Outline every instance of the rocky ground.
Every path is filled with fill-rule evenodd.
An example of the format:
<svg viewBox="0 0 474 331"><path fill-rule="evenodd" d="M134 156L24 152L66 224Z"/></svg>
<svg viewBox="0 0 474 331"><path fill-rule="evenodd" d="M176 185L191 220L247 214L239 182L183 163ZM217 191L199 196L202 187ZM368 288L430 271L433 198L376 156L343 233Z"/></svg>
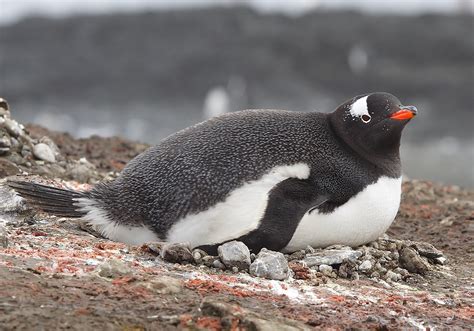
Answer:
<svg viewBox="0 0 474 331"><path fill-rule="evenodd" d="M399 328L471 328L474 315L473 276L474 192L454 186L443 186L429 182L412 180L404 182L402 204L396 220L385 236L365 246L356 248L337 246L321 249L310 248L288 255L264 250L257 255L251 253L243 243L232 242L220 247L218 256L209 256L198 250L191 251L185 244L152 243L141 246L130 246L105 240L77 220L53 217L31 210L5 187L0 179L0 329L103 329L136 330L152 329L229 330L302 330L316 328L362 328L376 329ZM93 138L76 140L66 134L50 132L43 128L32 126L24 127L12 119L5 103L0 103L0 178L22 174L27 179L77 189L86 189L98 181L115 177L129 159L144 150L147 146L115 138Z"/></svg>

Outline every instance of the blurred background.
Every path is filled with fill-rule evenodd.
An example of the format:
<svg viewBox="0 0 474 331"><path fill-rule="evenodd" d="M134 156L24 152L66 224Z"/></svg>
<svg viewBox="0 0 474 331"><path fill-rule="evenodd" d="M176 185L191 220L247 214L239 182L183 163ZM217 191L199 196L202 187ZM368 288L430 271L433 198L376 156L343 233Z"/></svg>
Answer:
<svg viewBox="0 0 474 331"><path fill-rule="evenodd" d="M13 117L22 123L37 123L54 130L67 131L77 137L118 135L153 144L175 131L220 113L248 108L279 108L304 111L330 111L345 100L359 94L376 91L395 93L404 104L418 106L419 116L407 127L402 143L402 157L404 172L408 177L428 179L474 188L474 41L473 0L133 0L0 0L0 95L9 101Z"/></svg>

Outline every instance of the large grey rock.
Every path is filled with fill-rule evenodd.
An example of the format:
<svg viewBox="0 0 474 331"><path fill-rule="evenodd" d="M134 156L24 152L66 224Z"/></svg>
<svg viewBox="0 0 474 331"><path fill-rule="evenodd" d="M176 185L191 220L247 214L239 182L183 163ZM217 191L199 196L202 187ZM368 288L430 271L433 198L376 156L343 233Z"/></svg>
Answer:
<svg viewBox="0 0 474 331"><path fill-rule="evenodd" d="M422 258L414 248L408 247L404 247L400 254L400 265L406 269L410 272L415 273L424 274L431 269L429 263Z"/></svg>
<svg viewBox="0 0 474 331"><path fill-rule="evenodd" d="M43 143L49 146L53 152L56 157L58 157L60 154L60 149L52 139L46 136L43 136L39 141L39 143ZM81 161L86 158L82 158L78 161L82 162Z"/></svg>
<svg viewBox="0 0 474 331"><path fill-rule="evenodd" d="M222 244L218 248L218 253L219 257L226 267L229 269L236 267L240 270L248 270L251 263L250 255L250 251L244 243L237 241L233 241Z"/></svg>
<svg viewBox="0 0 474 331"><path fill-rule="evenodd" d="M189 244L185 243L167 243L162 246L160 254L162 259L168 262L179 263L185 264L188 263L194 263L194 259L192 253L190 249Z"/></svg>
<svg viewBox="0 0 474 331"><path fill-rule="evenodd" d="M357 259L362 256L362 252L353 250L345 249L331 249L329 250L325 250L310 254L309 253L303 261L308 267L324 264L329 265L335 265L340 264L346 259L353 260Z"/></svg>
<svg viewBox="0 0 474 331"><path fill-rule="evenodd" d="M39 143L33 147L33 154L36 158L52 163L56 162L56 158L54 153L52 149L47 144L43 143Z"/></svg>
<svg viewBox="0 0 474 331"><path fill-rule="evenodd" d="M263 248L257 256L254 262L250 266L250 274L258 277L277 280L283 280L287 278L289 269L288 262L282 253L278 252L271 251Z"/></svg>

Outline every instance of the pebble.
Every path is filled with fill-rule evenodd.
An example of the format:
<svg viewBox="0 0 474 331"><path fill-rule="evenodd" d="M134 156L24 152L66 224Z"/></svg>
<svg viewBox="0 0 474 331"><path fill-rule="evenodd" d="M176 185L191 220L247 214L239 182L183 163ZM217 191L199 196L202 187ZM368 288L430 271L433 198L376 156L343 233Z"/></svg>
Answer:
<svg viewBox="0 0 474 331"><path fill-rule="evenodd" d="M315 253L315 249L312 247L308 245L305 250L306 253L311 253L309 254Z"/></svg>
<svg viewBox="0 0 474 331"><path fill-rule="evenodd" d="M131 274L131 269L123 262L119 260L113 259L103 263L98 266L98 274L102 277L108 278L112 278L121 277L122 276Z"/></svg>
<svg viewBox="0 0 474 331"><path fill-rule="evenodd" d="M390 270L388 270L385 276L385 279L388 281L399 281L403 278L402 277L401 275Z"/></svg>
<svg viewBox="0 0 474 331"><path fill-rule="evenodd" d="M371 270L373 266L372 262L369 260L365 260L359 265L358 269L363 272L367 272Z"/></svg>
<svg viewBox="0 0 474 331"><path fill-rule="evenodd" d="M271 251L263 248L257 256L254 262L250 266L250 274L258 277L277 280L283 280L287 278L289 269L287 261L282 253L278 252Z"/></svg>
<svg viewBox="0 0 474 331"><path fill-rule="evenodd" d="M328 276L332 276L333 269L332 266L324 264L323 264L319 266L319 271L324 275Z"/></svg>
<svg viewBox="0 0 474 331"><path fill-rule="evenodd" d="M346 259L355 260L362 256L362 252L353 250L343 249L332 249L330 250L325 250L311 254L309 254L304 258L303 262L309 267L324 264L331 265L335 265L340 264Z"/></svg>
<svg viewBox="0 0 474 331"><path fill-rule="evenodd" d="M251 263L250 252L247 246L243 243L239 241L231 241L218 246L218 253L219 257L226 267L230 269L236 267L240 270L248 270Z"/></svg>
<svg viewBox="0 0 474 331"><path fill-rule="evenodd" d="M416 250L410 247L406 247L401 250L400 256L400 263L402 267L413 273L425 274L430 269L430 265L420 256Z"/></svg>
<svg viewBox="0 0 474 331"><path fill-rule="evenodd" d="M1 148L5 148L9 149L11 146L11 142L8 136L4 136L0 138L0 146Z"/></svg>
<svg viewBox="0 0 474 331"><path fill-rule="evenodd" d="M380 278L380 276L379 272L375 271L369 276L372 278Z"/></svg>
<svg viewBox="0 0 474 331"><path fill-rule="evenodd" d="M36 158L52 163L56 162L56 158L53 151L52 150L49 146L43 143L39 143L33 147L33 154Z"/></svg>
<svg viewBox="0 0 474 331"><path fill-rule="evenodd" d="M403 277L405 277L409 275L409 273L406 269L398 267L393 270L393 271L399 274Z"/></svg>
<svg viewBox="0 0 474 331"><path fill-rule="evenodd" d="M91 266L95 266L99 264L101 262L95 259L87 259L85 262L85 264Z"/></svg>
<svg viewBox="0 0 474 331"><path fill-rule="evenodd" d="M7 118L6 120L5 118L4 126L7 130L13 137L17 137L23 134L23 131L20 125L15 121Z"/></svg>
<svg viewBox="0 0 474 331"><path fill-rule="evenodd" d="M161 248L160 255L162 259L168 262L177 263L194 263L194 259L191 251L189 247L189 244L185 243L165 243Z"/></svg>
<svg viewBox="0 0 474 331"><path fill-rule="evenodd" d="M9 140L8 136L4 136L0 138L0 155L4 155L10 153L11 145L10 138ZM1 130L0 132L1 134Z"/></svg>
<svg viewBox="0 0 474 331"><path fill-rule="evenodd" d="M94 169L86 165L82 164L74 164L73 166L69 166L67 171L69 176L74 180L84 183L84 182L88 182L91 177L92 171Z"/></svg>
<svg viewBox="0 0 474 331"><path fill-rule="evenodd" d="M226 267L219 259L215 259L212 263L212 265L213 267L218 269L225 270L226 268Z"/></svg>
<svg viewBox="0 0 474 331"><path fill-rule="evenodd" d="M60 155L60 149L52 139L46 136L43 136L39 141L39 143L43 143L49 146L53 152L56 157ZM80 163L82 159L86 159L84 158L79 159Z"/></svg>
<svg viewBox="0 0 474 331"><path fill-rule="evenodd" d="M207 253L200 249L194 249L192 253L194 261L194 262L198 264L202 262L202 260L206 255L207 257Z"/></svg>
<svg viewBox="0 0 474 331"><path fill-rule="evenodd" d="M444 265L446 263L447 259L446 257L442 256L443 257L438 257L434 259L435 263L442 265Z"/></svg>

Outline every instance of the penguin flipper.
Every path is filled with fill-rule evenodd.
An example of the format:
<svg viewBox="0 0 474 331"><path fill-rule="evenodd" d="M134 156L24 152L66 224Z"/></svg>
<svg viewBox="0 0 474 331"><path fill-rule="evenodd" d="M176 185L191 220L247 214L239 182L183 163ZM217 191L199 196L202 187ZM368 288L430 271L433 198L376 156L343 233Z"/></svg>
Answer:
<svg viewBox="0 0 474 331"><path fill-rule="evenodd" d="M307 180L302 180L295 178L288 178L275 186L269 193L267 207L257 229L251 231L243 236L229 240L228 241L236 240L244 243L252 252L257 253L263 248L278 251L282 250L290 241L300 221L306 212L314 210L329 200L329 196L320 192L314 184ZM199 246L199 248L210 254L216 254L218 246L223 243L216 244Z"/></svg>

